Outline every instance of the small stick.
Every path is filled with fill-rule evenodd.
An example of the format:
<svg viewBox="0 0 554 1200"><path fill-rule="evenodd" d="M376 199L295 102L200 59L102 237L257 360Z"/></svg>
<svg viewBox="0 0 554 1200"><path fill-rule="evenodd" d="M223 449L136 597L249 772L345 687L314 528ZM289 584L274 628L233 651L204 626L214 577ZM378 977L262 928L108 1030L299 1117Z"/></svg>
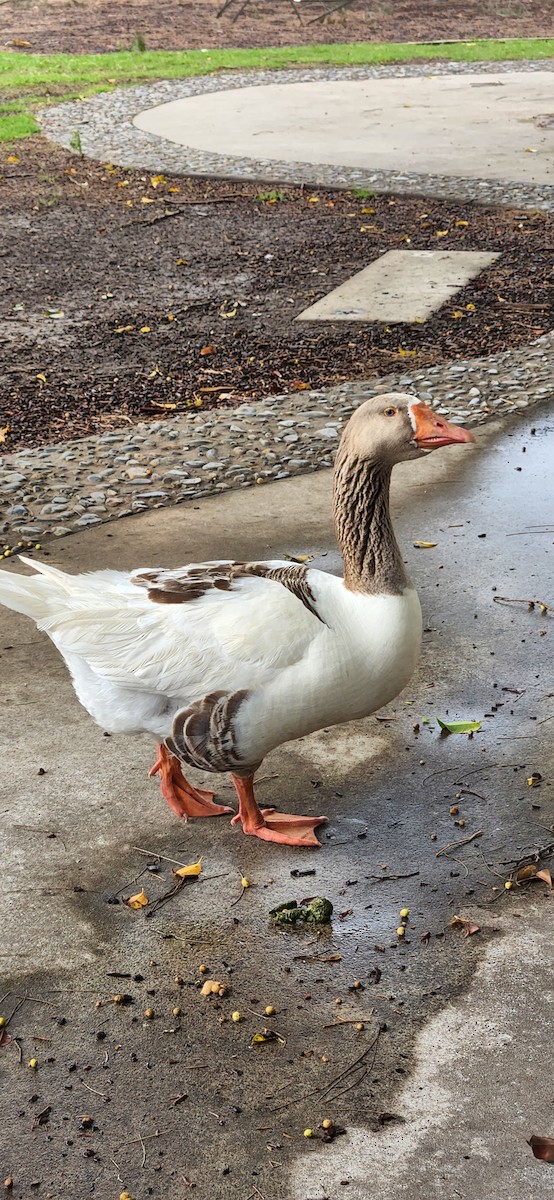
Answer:
<svg viewBox="0 0 554 1200"><path fill-rule="evenodd" d="M419 869L412 872L406 873L394 874L372 875L366 876L365 878L371 881L380 882L391 880L396 880L408 878L420 875Z"/></svg>
<svg viewBox="0 0 554 1200"><path fill-rule="evenodd" d="M94 1094L98 1095L106 1101L110 1100L110 1097L98 1090L93 1088L84 1082L83 1080L79 1079L78 1081L85 1089Z"/></svg>
<svg viewBox="0 0 554 1200"><path fill-rule="evenodd" d="M549 611L553 611L552 606L544 602L537 599L519 599L495 596L493 598L493 602L507 604L526 604L530 610L534 610L535 606L538 606L543 614Z"/></svg>
<svg viewBox="0 0 554 1200"><path fill-rule="evenodd" d="M329 1029L350 1024L356 1024L364 1022L368 1022L371 1020L371 1016L367 1017L362 1015L357 1017L349 1019L341 1019L333 1023L323 1025L323 1029Z"/></svg>
<svg viewBox="0 0 554 1200"><path fill-rule="evenodd" d="M139 1135L139 1138L142 1149L142 1154L141 1169L144 1168L146 1160L146 1146L142 1136Z"/></svg>
<svg viewBox="0 0 554 1200"><path fill-rule="evenodd" d="M484 834L484 830L480 830L466 838L458 841L449 843L438 851L434 857L438 857L449 852L449 851L460 847L471 842Z"/></svg>
<svg viewBox="0 0 554 1200"><path fill-rule="evenodd" d="M133 846L132 849L145 855L151 858L157 858L157 859L169 862L180 867L187 865L186 864L168 857L162 854L144 849L137 846Z"/></svg>

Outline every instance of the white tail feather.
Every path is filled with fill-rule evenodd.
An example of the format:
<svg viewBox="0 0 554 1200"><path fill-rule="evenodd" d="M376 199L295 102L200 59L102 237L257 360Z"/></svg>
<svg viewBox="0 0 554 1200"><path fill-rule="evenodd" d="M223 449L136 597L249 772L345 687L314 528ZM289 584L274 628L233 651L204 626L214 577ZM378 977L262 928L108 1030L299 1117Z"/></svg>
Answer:
<svg viewBox="0 0 554 1200"><path fill-rule="evenodd" d="M13 610L30 617L37 622L44 620L52 609L52 602L71 592L71 578L54 567L20 556L20 561L35 569L40 575L26 576L0 570L0 603Z"/></svg>

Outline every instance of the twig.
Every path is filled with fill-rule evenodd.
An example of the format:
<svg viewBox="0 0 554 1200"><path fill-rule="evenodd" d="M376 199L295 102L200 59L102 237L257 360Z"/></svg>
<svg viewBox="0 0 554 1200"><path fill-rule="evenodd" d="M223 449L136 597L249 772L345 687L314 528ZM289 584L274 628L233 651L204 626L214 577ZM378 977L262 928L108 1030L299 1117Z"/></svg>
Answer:
<svg viewBox="0 0 554 1200"><path fill-rule="evenodd" d="M119 1183L123 1184L123 1180L120 1174L120 1170L119 1166L111 1156L109 1156L109 1161L113 1163L114 1167L116 1168L117 1174L116 1178Z"/></svg>
<svg viewBox="0 0 554 1200"><path fill-rule="evenodd" d="M164 1136L164 1135L173 1131L176 1127L171 1127L170 1129L158 1130L150 1134L142 1135L124 1142L120 1143L120 1147L138 1143L144 1144L145 1141Z"/></svg>
<svg viewBox="0 0 554 1200"><path fill-rule="evenodd" d="M450 852L451 851L471 842L484 834L484 830L480 830L466 838L448 844L437 852L436 853L435 857L439 857Z"/></svg>
<svg viewBox="0 0 554 1200"><path fill-rule="evenodd" d="M322 1028L327 1029L335 1028L351 1024L356 1024L370 1021L373 1014L373 1009L372 1014L368 1016L361 1015L353 1018L347 1019L345 1018L329 1024L325 1024Z"/></svg>
<svg viewBox="0 0 554 1200"><path fill-rule="evenodd" d="M151 858L157 858L157 859L169 862L182 868L186 864L168 857L162 854L144 849L137 846L133 846L132 849L145 855Z"/></svg>
<svg viewBox="0 0 554 1200"><path fill-rule="evenodd" d="M531 612L538 606L543 614L549 611L553 611L552 606L542 601L535 599L518 599L494 596L492 602L504 604L526 604Z"/></svg>
<svg viewBox="0 0 554 1200"><path fill-rule="evenodd" d="M348 1074L365 1063L365 1060L372 1050L376 1051L381 1031L379 1028L373 1041L359 1057L331 1080L327 1086L322 1090L318 1087L309 1092L291 1099L271 1110L273 1112L277 1112L292 1105L319 1094L321 1101L332 1091L336 1084L341 1082ZM354 1081L353 1086L357 1083L361 1082L367 1072L367 1068L362 1068L362 1076L360 1080Z"/></svg>
<svg viewBox="0 0 554 1200"><path fill-rule="evenodd" d="M146 1160L146 1146L144 1141L141 1135L139 1135L139 1138L142 1149L142 1154L141 1169L144 1168Z"/></svg>
<svg viewBox="0 0 554 1200"><path fill-rule="evenodd" d="M369 875L364 878L374 882L382 882L390 880L396 880L408 878L420 875L419 870L407 873L375 875Z"/></svg>
<svg viewBox="0 0 554 1200"><path fill-rule="evenodd" d="M85 1083L83 1080L79 1079L78 1081L86 1090L103 1098L106 1102L110 1100L109 1096L94 1088Z"/></svg>

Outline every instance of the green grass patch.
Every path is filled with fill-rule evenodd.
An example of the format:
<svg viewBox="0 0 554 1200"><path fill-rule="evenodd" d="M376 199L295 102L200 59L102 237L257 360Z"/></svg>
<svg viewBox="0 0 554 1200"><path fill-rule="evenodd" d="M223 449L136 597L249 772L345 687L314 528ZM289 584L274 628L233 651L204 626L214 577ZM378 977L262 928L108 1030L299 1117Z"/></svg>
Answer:
<svg viewBox="0 0 554 1200"><path fill-rule="evenodd" d="M376 64L422 60L439 60L475 62L554 58L554 39L513 39L500 41L488 40L461 42L442 45L406 43L362 43L238 50L151 51L138 49L101 54L65 54L41 55L7 52L0 52L0 96L7 106L13 96L14 106L10 113L0 108L0 139L13 140L36 132L37 127L32 115L38 108L67 99L89 95L102 90L149 81L202 75L222 70L277 69L293 66L326 64L338 66ZM19 120L14 119L16 102L21 113Z"/></svg>

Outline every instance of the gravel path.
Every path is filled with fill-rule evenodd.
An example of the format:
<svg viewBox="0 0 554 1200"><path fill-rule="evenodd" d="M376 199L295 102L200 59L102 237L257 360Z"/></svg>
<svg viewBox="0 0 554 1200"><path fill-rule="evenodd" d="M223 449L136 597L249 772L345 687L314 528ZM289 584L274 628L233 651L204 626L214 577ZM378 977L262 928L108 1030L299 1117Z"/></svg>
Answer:
<svg viewBox="0 0 554 1200"><path fill-rule="evenodd" d="M78 132L84 155L121 166L159 172L300 184L325 187L370 187L375 191L392 191L398 194L422 195L554 212L554 185L539 187L516 183L383 170L367 171L327 165L301 164L275 160L243 158L180 147L169 141L137 129L131 122L138 112L182 97L267 84L336 80L464 74L508 73L512 71L554 71L554 61L546 59L531 62L457 63L441 61L346 68L329 67L268 71L237 72L154 83L100 94L82 101L59 104L38 114L43 133L68 149Z"/></svg>
<svg viewBox="0 0 554 1200"><path fill-rule="evenodd" d="M494 356L394 374L364 382L344 384L329 390L281 395L235 408L193 413L157 422L144 422L112 432L33 450L25 450L0 458L0 535L8 556L20 541L57 537L127 515L239 487L247 487L331 466L341 429L355 407L373 394L395 390L411 391L456 422L473 426L554 398L554 331L522 349Z"/></svg>

